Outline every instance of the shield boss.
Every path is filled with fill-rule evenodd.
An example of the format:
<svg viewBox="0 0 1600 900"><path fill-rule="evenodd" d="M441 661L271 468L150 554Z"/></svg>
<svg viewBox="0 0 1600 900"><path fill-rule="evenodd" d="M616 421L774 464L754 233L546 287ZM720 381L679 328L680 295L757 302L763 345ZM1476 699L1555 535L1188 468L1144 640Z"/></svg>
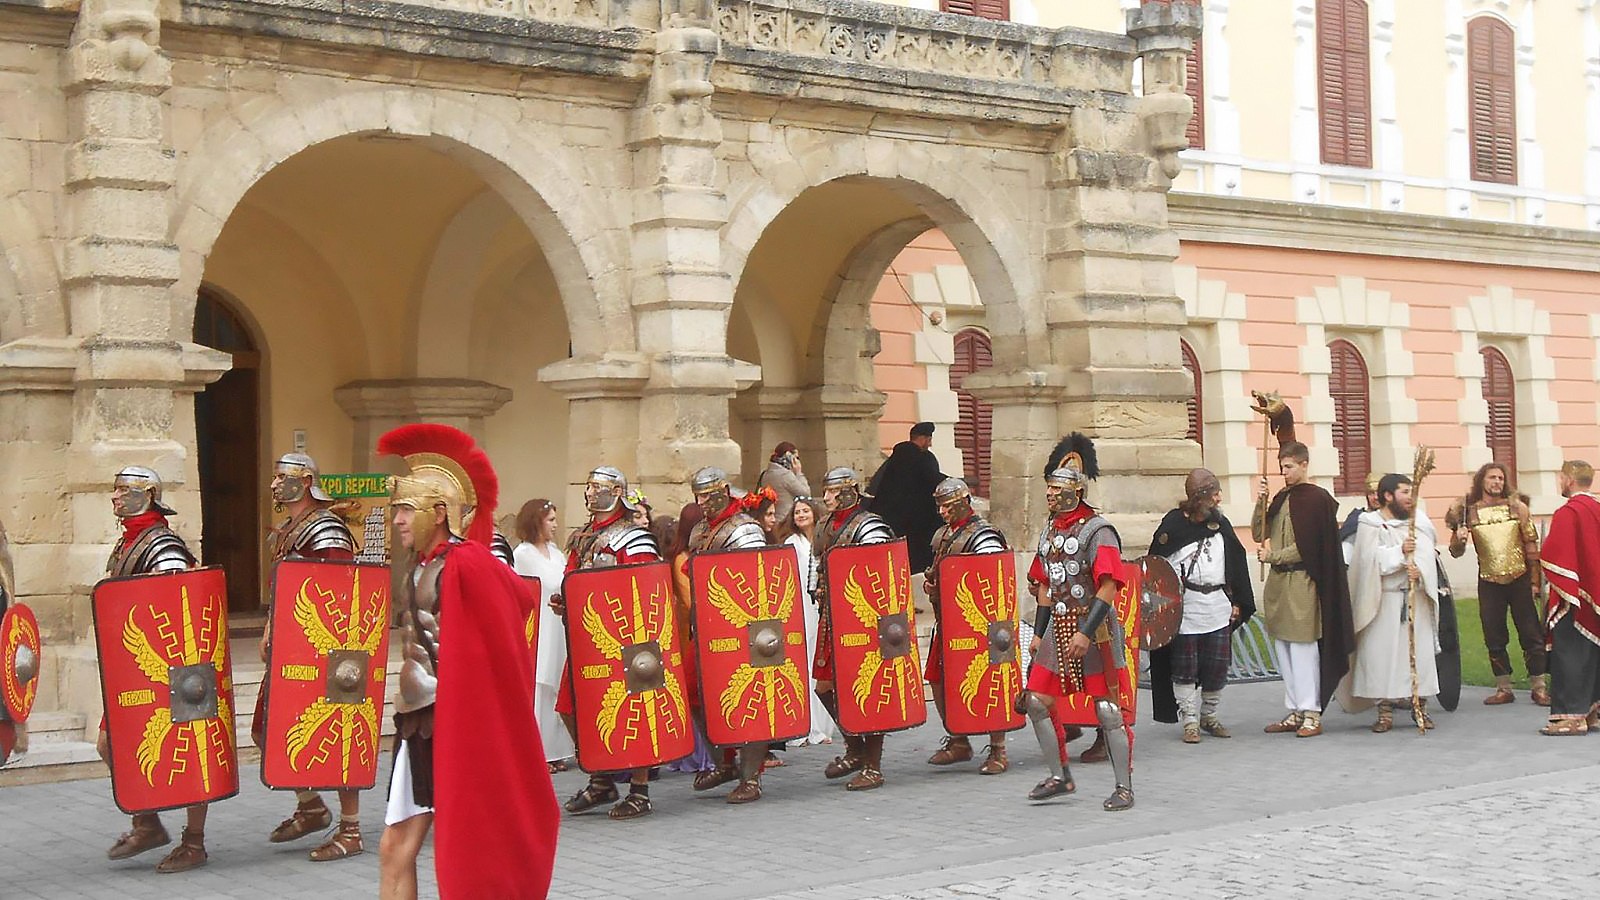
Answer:
<svg viewBox="0 0 1600 900"><path fill-rule="evenodd" d="M883 659L887 660L907 655L910 651L911 643L911 634L907 615L903 612L881 616L878 623L880 644L880 653Z"/></svg>
<svg viewBox="0 0 1600 900"><path fill-rule="evenodd" d="M171 717L174 725L196 720L214 718L218 715L217 676L216 670L211 663L201 663L193 665L169 667L169 677Z"/></svg>
<svg viewBox="0 0 1600 900"><path fill-rule="evenodd" d="M748 636L751 658L751 665L756 668L762 668L780 665L786 661L783 642L784 636L782 619L753 621L748 627Z"/></svg>
<svg viewBox="0 0 1600 900"><path fill-rule="evenodd" d="M637 694L645 691L662 689L665 684L665 674L659 641L648 641L641 643L629 645L623 649L623 659L627 688L630 694Z"/></svg>
<svg viewBox="0 0 1600 900"><path fill-rule="evenodd" d="M1015 658L1015 636L1013 623L1006 621L995 621L988 624L988 648L990 665L994 665L1010 661Z"/></svg>
<svg viewBox="0 0 1600 900"><path fill-rule="evenodd" d="M369 653L357 650L338 650L330 652L328 657L326 695L329 702L344 704L355 704L363 702L367 699L366 683L369 667Z"/></svg>
<svg viewBox="0 0 1600 900"><path fill-rule="evenodd" d="M32 648L27 646L18 646L13 668L19 685L25 685L38 675L38 659Z"/></svg>

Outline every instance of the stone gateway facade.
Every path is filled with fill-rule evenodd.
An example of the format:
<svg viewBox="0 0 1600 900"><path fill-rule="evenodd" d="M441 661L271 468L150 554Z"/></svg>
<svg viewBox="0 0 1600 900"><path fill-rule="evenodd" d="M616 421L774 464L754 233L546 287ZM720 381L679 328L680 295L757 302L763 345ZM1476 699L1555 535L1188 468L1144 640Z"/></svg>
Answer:
<svg viewBox="0 0 1600 900"><path fill-rule="evenodd" d="M663 507L687 498L686 474L711 463L753 480L775 442L796 442L809 472L844 463L871 471L879 455L869 302L888 263L917 235L938 226L961 255L986 303L996 365L965 384L994 406L993 507L1000 526L1019 535L1044 514L1036 476L1054 439L1071 428L1096 435L1105 472L1094 496L1144 534L1200 454L1184 437L1189 386L1179 353L1185 306L1175 292L1166 200L1191 107L1181 82L1200 12L1186 3L1149 2L1128 12L1127 34L1036 27L842 0L442 0L348 4L313 0L0 0L0 513L12 541L18 595L37 610L51 646L39 707L99 717L89 601L115 531L107 485L120 465L147 464L164 475L178 530L229 571L236 613L258 604L270 460L302 443L329 471L375 471L374 437L400 421L439 420L473 431L495 457L508 506L538 494L576 500L584 472L601 462L622 467Z"/></svg>

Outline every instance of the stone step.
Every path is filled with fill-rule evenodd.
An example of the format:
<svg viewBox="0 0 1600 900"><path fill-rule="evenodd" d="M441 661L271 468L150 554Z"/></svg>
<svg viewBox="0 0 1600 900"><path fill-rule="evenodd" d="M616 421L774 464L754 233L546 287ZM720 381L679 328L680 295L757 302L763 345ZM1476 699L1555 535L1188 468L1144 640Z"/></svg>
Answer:
<svg viewBox="0 0 1600 900"><path fill-rule="evenodd" d="M27 722L27 731L31 747L38 749L50 744L84 741L87 717L82 714L61 711L34 713Z"/></svg>

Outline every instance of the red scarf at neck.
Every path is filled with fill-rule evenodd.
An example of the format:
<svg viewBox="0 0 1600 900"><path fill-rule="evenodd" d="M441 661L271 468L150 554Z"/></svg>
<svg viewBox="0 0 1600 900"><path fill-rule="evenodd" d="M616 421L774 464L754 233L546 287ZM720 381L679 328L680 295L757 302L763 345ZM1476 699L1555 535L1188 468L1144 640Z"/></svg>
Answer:
<svg viewBox="0 0 1600 900"><path fill-rule="evenodd" d="M167 518L160 512L152 508L143 513L133 516L120 519L123 532L117 552L127 551L143 532L152 527L167 527Z"/></svg>
<svg viewBox="0 0 1600 900"><path fill-rule="evenodd" d="M1068 512L1056 515L1053 520L1053 526L1059 530L1067 529L1073 525L1094 515L1096 511L1086 503L1080 502L1078 506Z"/></svg>

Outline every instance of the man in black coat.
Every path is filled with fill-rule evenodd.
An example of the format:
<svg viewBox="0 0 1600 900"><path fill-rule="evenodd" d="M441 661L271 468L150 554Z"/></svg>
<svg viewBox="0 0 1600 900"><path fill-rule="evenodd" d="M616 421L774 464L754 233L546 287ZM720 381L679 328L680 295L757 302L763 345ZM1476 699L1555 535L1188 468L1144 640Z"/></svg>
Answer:
<svg viewBox="0 0 1600 900"><path fill-rule="evenodd" d="M870 481L868 492L871 498L869 509L885 520L896 532L907 539L910 567L913 572L925 570L933 561L932 538L942 523L932 491L944 478L936 458L930 449L935 426L930 422L919 422L911 428L908 440L898 443Z"/></svg>

